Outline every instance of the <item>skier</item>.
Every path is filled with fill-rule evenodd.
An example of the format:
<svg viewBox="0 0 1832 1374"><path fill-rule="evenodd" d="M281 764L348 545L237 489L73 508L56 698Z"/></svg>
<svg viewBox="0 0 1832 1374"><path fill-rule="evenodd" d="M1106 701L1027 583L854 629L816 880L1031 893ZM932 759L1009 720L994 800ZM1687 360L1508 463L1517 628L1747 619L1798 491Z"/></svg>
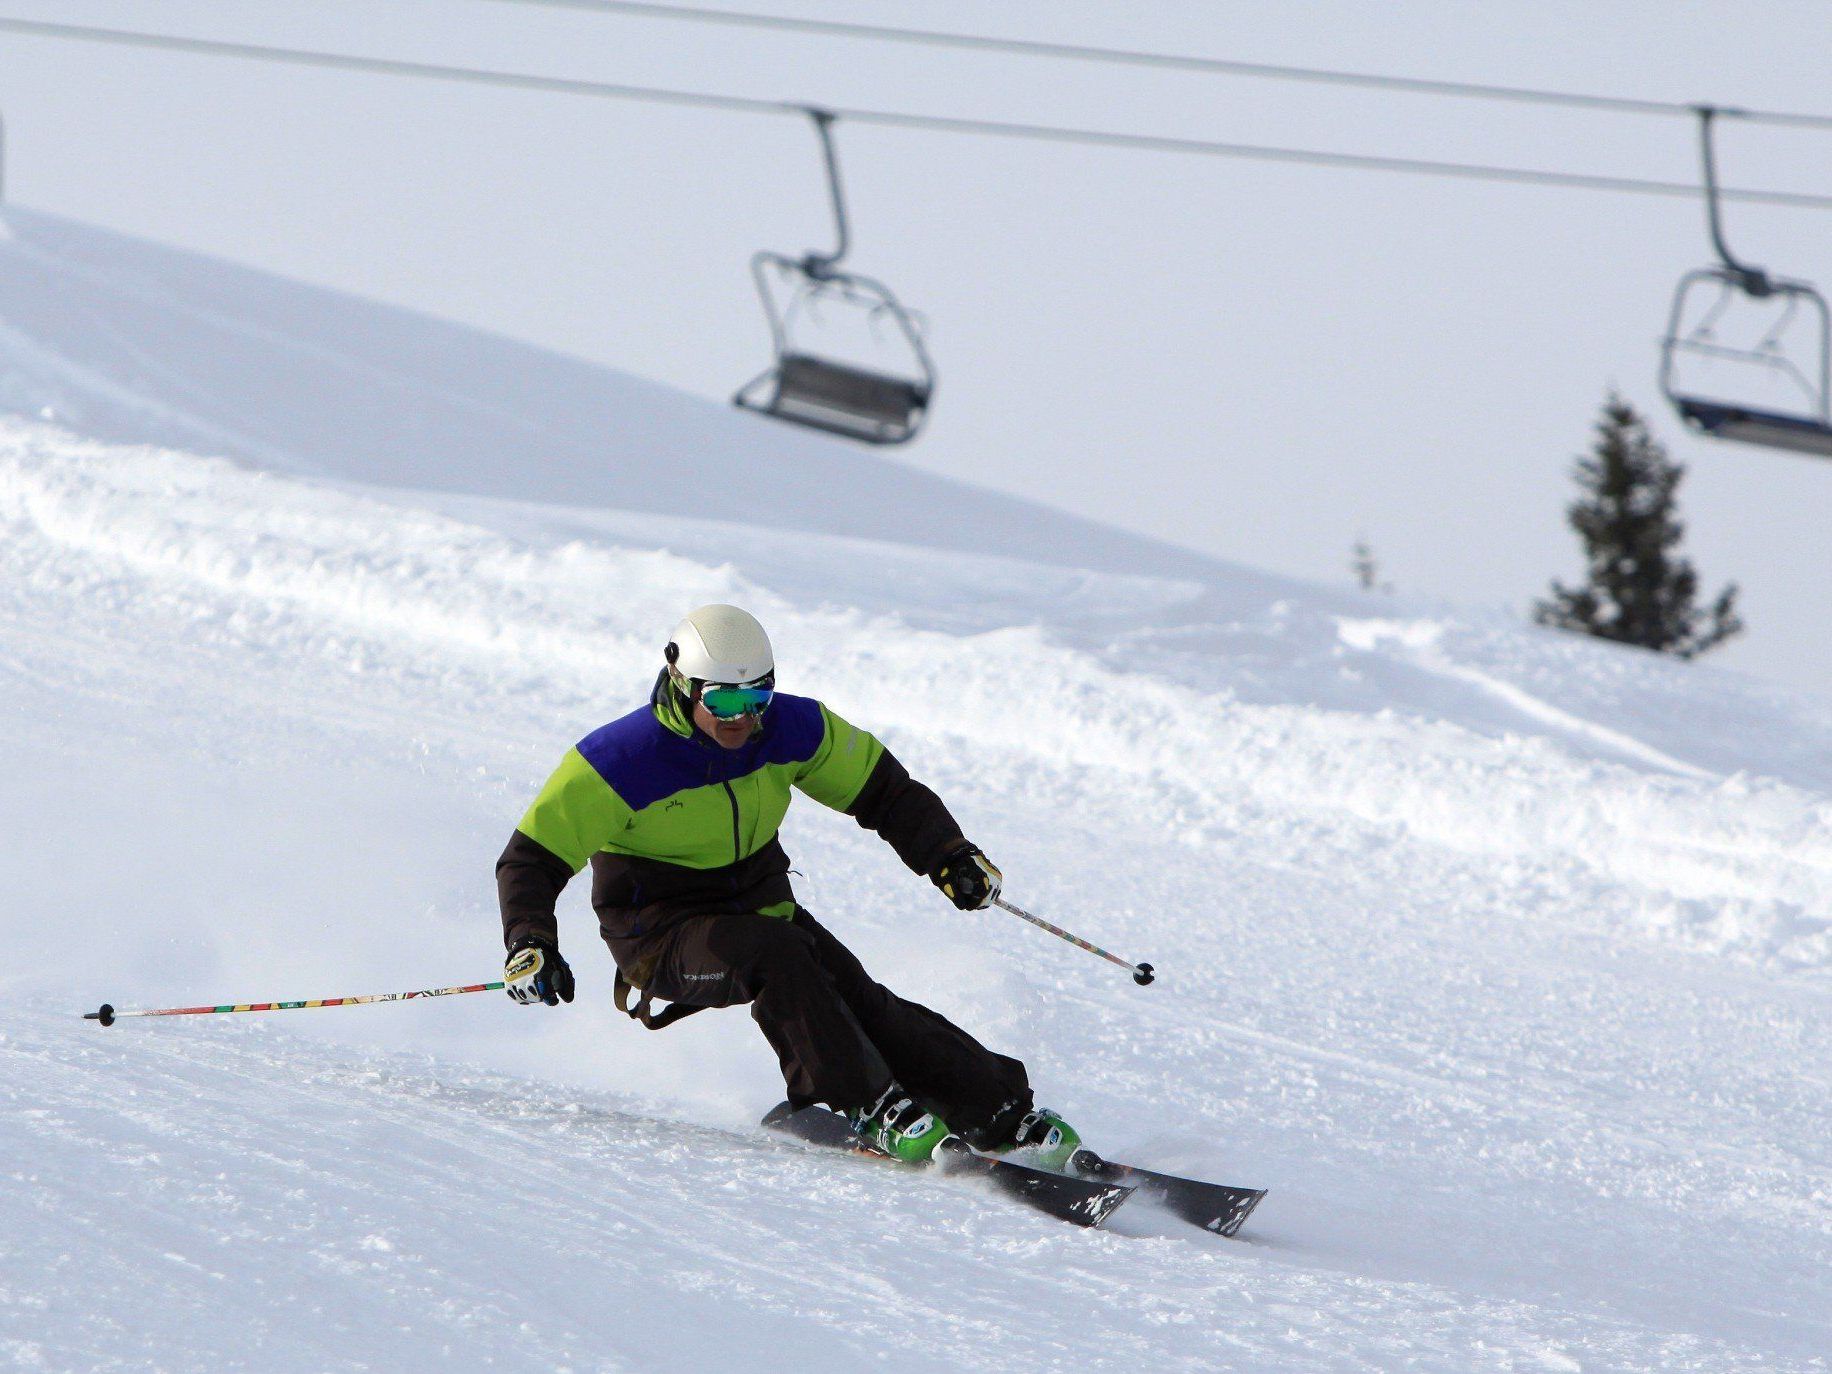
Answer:
<svg viewBox="0 0 1832 1374"><path fill-rule="evenodd" d="M653 1029L701 1009L745 1003L779 1058L792 1107L822 1103L845 1114L862 1140L908 1162L927 1160L952 1132L983 1152L1026 1149L1045 1167L1064 1168L1081 1141L1057 1112L1036 1108L1023 1063L990 1051L946 1019L874 982L851 952L795 900L778 831L793 786L881 835L910 869L927 875L960 910L984 909L1000 891L1001 873L963 833L935 792L914 780L876 737L845 722L818 700L775 692L773 648L757 619L733 605L708 605L693 611L675 628L647 705L593 732L570 749L523 818L496 866L510 996L522 1004L572 1002L574 977L558 948L555 902L564 886L589 862L599 928L618 966L617 1003ZM674 1005L655 1013L657 996Z"/></svg>

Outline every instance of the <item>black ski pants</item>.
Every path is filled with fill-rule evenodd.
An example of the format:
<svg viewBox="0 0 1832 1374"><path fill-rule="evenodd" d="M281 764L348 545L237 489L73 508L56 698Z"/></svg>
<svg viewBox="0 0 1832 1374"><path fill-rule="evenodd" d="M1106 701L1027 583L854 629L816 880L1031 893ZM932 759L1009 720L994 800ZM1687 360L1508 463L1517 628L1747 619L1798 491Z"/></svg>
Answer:
<svg viewBox="0 0 1832 1374"><path fill-rule="evenodd" d="M752 1016L779 1057L790 1103L797 1108L821 1102L843 1112L873 1105L893 1079L976 1147L1002 1145L1033 1102L1026 1071L1019 1060L994 1053L938 1013L893 993L868 975L857 958L806 911L798 909L792 919L749 914L690 916L644 940L641 961L648 969L644 991L657 998L709 1008L749 1003Z"/></svg>

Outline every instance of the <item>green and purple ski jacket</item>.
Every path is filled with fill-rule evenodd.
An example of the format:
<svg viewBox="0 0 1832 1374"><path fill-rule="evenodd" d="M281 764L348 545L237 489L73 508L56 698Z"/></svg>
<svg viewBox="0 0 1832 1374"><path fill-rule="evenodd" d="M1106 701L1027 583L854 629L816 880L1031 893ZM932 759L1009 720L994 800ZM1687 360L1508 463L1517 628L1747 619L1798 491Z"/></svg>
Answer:
<svg viewBox="0 0 1832 1374"><path fill-rule="evenodd" d="M495 868L506 946L528 935L558 944L555 903L563 887L588 864L592 870L592 899L603 937L627 975L639 970L644 942L689 915L752 913L789 917L797 907L778 831L795 788L883 836L911 870L926 874L963 841L960 829L937 795L915 780L874 736L849 724L817 700L777 693L748 743L727 751L693 726L684 703L663 672L648 705L596 730L567 752L518 826Z"/></svg>

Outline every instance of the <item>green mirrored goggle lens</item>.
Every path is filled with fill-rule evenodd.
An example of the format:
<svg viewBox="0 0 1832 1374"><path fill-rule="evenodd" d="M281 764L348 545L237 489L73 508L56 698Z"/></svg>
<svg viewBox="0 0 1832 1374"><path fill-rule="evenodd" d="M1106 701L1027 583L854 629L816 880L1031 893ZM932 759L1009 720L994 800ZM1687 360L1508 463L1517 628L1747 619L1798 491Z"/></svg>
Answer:
<svg viewBox="0 0 1832 1374"><path fill-rule="evenodd" d="M709 685L702 690L701 702L716 719L733 719L749 713L761 714L768 706L773 696L773 689L765 687Z"/></svg>

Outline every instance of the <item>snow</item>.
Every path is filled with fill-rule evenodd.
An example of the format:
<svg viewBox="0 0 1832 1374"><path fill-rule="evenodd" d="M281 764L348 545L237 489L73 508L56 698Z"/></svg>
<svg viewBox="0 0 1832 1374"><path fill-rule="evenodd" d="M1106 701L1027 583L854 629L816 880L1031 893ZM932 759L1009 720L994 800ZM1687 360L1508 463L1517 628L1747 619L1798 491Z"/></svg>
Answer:
<svg viewBox="0 0 1832 1374"><path fill-rule="evenodd" d="M0 1028L0 1360L22 1369L708 1368L1059 1368L1213 1370L1826 1370L1832 1341L1832 707L1751 679L1520 626L1497 612L1305 585L1154 546L531 349L10 209L0 260L0 428L0 697L10 749L0 788L9 960ZM1013 900L1159 972L1151 988L1003 914L960 916L852 823L804 802L785 829L804 898L889 982L1028 1061L1043 1094L1113 1156L1272 1190L1237 1242L1197 1234L1133 1201L1104 1233L1062 1227L962 1185L804 1153L752 1126L779 1093L771 1054L738 1012L647 1035L617 1016L580 883L561 917L581 1000L554 1012L487 995L338 1010L90 1023L78 1011L357 994L484 981L500 966L491 865L520 810L565 746L645 693L661 636L687 606L717 598L756 609L776 640L784 682L880 733L1004 868Z"/></svg>

